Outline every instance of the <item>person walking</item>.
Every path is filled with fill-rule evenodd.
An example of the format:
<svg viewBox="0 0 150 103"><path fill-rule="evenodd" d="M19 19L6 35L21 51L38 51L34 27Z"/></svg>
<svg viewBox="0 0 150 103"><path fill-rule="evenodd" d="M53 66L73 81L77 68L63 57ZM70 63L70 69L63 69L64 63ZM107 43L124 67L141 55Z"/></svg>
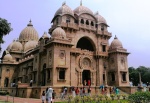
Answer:
<svg viewBox="0 0 150 103"><path fill-rule="evenodd" d="M91 94L91 87L89 85L88 92L89 97Z"/></svg>
<svg viewBox="0 0 150 103"><path fill-rule="evenodd" d="M83 91L81 86L80 91L80 95L82 98L83 94Z"/></svg>
<svg viewBox="0 0 150 103"><path fill-rule="evenodd" d="M119 89L117 87L115 91L117 96L118 94L119 96Z"/></svg>
<svg viewBox="0 0 150 103"><path fill-rule="evenodd" d="M52 95L52 100L54 103L55 99L56 93L54 89Z"/></svg>
<svg viewBox="0 0 150 103"><path fill-rule="evenodd" d="M46 91L46 103L48 103L48 90L49 88L47 86Z"/></svg>
<svg viewBox="0 0 150 103"><path fill-rule="evenodd" d="M79 88L77 87L75 91L76 95L79 95Z"/></svg>
<svg viewBox="0 0 150 103"><path fill-rule="evenodd" d="M48 99L48 103L52 103L52 97L53 89L50 87L47 92Z"/></svg>
<svg viewBox="0 0 150 103"><path fill-rule="evenodd" d="M31 78L30 83L30 87L32 87L33 81Z"/></svg>
<svg viewBox="0 0 150 103"><path fill-rule="evenodd" d="M75 92L75 88L73 86L72 89L72 93L73 99L76 95Z"/></svg>
<svg viewBox="0 0 150 103"><path fill-rule="evenodd" d="M44 103L45 99L45 91L43 91L42 94L42 103Z"/></svg>

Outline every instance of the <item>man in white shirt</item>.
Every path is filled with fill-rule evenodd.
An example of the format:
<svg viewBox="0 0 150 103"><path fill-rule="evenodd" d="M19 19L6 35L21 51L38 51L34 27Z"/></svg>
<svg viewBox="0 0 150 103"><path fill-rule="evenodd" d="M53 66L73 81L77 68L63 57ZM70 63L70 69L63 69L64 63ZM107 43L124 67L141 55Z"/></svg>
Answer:
<svg viewBox="0 0 150 103"><path fill-rule="evenodd" d="M53 89L50 87L47 92L48 99L48 103L52 103L52 97Z"/></svg>

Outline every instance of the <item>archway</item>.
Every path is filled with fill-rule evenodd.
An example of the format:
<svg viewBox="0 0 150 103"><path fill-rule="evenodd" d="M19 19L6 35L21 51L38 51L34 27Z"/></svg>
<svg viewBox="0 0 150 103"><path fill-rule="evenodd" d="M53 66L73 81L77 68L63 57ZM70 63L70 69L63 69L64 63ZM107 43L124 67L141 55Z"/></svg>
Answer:
<svg viewBox="0 0 150 103"><path fill-rule="evenodd" d="M91 75L90 70L83 70L82 75L82 81L83 85L87 86L89 81L90 81L90 83L89 84L91 85L91 77L90 73Z"/></svg>
<svg viewBox="0 0 150 103"><path fill-rule="evenodd" d="M91 40L87 37L82 37L78 42L76 48L79 48L91 51L94 51L95 47L94 49L94 43L91 41L93 40Z"/></svg>

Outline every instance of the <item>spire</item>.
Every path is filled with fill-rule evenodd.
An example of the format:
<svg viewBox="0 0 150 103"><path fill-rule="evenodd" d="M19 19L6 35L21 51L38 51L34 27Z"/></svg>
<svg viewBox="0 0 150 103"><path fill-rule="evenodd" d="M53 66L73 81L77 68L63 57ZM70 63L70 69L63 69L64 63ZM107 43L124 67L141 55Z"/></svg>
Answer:
<svg viewBox="0 0 150 103"><path fill-rule="evenodd" d="M30 18L29 24L26 26L33 26L32 23L31 19Z"/></svg>
<svg viewBox="0 0 150 103"><path fill-rule="evenodd" d="M95 15L99 15L99 14L98 10L95 14Z"/></svg>
<svg viewBox="0 0 150 103"><path fill-rule="evenodd" d="M62 4L62 6L66 5L66 1L65 0Z"/></svg>
<svg viewBox="0 0 150 103"><path fill-rule="evenodd" d="M114 39L118 39L116 35L115 35Z"/></svg>
<svg viewBox="0 0 150 103"><path fill-rule="evenodd" d="M80 6L82 6L82 0L80 2Z"/></svg>

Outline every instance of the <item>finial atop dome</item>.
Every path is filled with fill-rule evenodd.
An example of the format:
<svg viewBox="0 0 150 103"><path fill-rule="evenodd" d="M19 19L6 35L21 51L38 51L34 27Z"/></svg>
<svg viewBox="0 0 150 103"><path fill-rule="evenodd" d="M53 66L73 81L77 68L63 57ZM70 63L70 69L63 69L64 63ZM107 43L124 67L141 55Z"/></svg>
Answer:
<svg viewBox="0 0 150 103"><path fill-rule="evenodd" d="M95 14L95 15L99 15L99 14L98 10Z"/></svg>
<svg viewBox="0 0 150 103"><path fill-rule="evenodd" d="M80 6L82 6L82 0L80 2Z"/></svg>
<svg viewBox="0 0 150 103"><path fill-rule="evenodd" d="M32 22L30 18L29 24L26 26L33 26L31 22Z"/></svg>
<svg viewBox="0 0 150 103"><path fill-rule="evenodd" d="M114 39L118 39L116 35L115 35Z"/></svg>
<svg viewBox="0 0 150 103"><path fill-rule="evenodd" d="M65 0L62 4L62 6L66 5L66 1Z"/></svg>

